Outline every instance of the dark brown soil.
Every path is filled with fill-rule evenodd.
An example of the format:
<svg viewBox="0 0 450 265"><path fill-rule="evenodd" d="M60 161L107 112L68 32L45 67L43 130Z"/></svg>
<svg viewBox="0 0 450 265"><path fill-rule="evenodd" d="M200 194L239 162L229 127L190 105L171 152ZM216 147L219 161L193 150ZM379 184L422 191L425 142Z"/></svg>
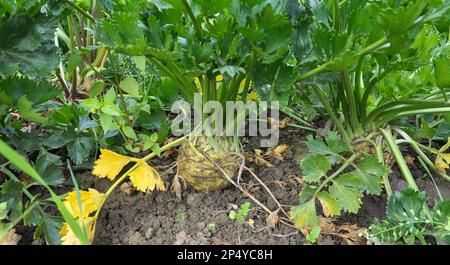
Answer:
<svg viewBox="0 0 450 265"><path fill-rule="evenodd" d="M130 196L118 189L111 196L102 210L98 223L94 244L252 244L305 244L305 237L294 228L282 224L272 231L265 229L267 214L234 186L223 190L206 193L199 193L189 188L183 192L182 199L178 199L173 192L156 192L144 194L139 192L133 192ZM282 204L288 206L297 204L300 185L294 181L289 181L301 176L298 160L306 154L307 150L302 143L306 136L303 132L285 129L280 134L280 144L287 143L289 148L284 155L285 161L269 160L275 167L260 167L247 162L248 166L253 168L255 172L268 186L273 193ZM362 207L357 215L351 214L343 214L336 223L344 223L355 224L361 227L367 227L372 223L374 218L383 218L385 214L386 194L379 196L366 196L363 200ZM254 219L254 228L247 223L239 223L230 219L228 215L232 204L239 205L245 202L250 202L253 206L248 218ZM420 188L428 193L430 200L430 205L437 197L436 189L430 178L424 179L420 178L423 174L419 166L411 169ZM93 186L101 191L105 191L111 184L108 180L94 180L88 175L80 176L82 189ZM261 187L254 186L251 193L271 210L278 208L267 192ZM394 165L393 172L390 178L394 190L406 188L406 183L400 178L400 174ZM450 197L450 188L447 182L435 179L444 199ZM340 239L333 236L326 236L322 241L325 244L346 244ZM241 184L257 184L256 180L247 172L242 175ZM152 159L151 163L155 166L170 165L173 160ZM244 149L251 150L259 146L258 138L251 139ZM166 176L166 180L173 177L173 173Z"/></svg>

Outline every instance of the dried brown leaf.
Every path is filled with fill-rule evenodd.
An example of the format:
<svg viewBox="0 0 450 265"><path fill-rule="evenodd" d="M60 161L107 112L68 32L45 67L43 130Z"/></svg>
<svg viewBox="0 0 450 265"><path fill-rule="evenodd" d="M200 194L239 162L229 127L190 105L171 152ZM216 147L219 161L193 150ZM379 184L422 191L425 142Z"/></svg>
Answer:
<svg viewBox="0 0 450 265"><path fill-rule="evenodd" d="M319 220L319 225L321 228L321 233L324 234L334 235L339 237L343 239L348 245L362 245L366 243L365 239L359 235L366 229L353 224L353 225L348 224L338 225L334 224L335 219L330 218L320 217Z"/></svg>
<svg viewBox="0 0 450 265"><path fill-rule="evenodd" d="M136 190L133 185L129 182L124 182L120 187L120 189L122 192L128 196L130 196L133 192L134 191Z"/></svg>
<svg viewBox="0 0 450 265"><path fill-rule="evenodd" d="M279 208L278 210L271 212L266 219L266 224L267 228L272 229L276 228L277 225L279 221L279 215L278 217Z"/></svg>
<svg viewBox="0 0 450 265"><path fill-rule="evenodd" d="M365 229L353 224L354 225L343 224L345 225L340 226L340 228L338 236L344 239L348 245L362 245L366 244L366 240L362 237L360 235Z"/></svg>
<svg viewBox="0 0 450 265"><path fill-rule="evenodd" d="M15 229L10 229L2 239L0 239L0 245L17 245L19 241L22 237L19 235L14 232L16 232Z"/></svg>
<svg viewBox="0 0 450 265"><path fill-rule="evenodd" d="M175 193L177 198L181 199L182 195L182 190L187 188L185 180L181 176L177 175L175 175L173 179L171 187L171 191ZM184 185L181 184L180 179L182 180Z"/></svg>
<svg viewBox="0 0 450 265"><path fill-rule="evenodd" d="M262 154L263 153L262 150L259 149L255 149L255 153L253 154L249 152L246 152L244 155L247 160L259 166L266 167L272 167L273 165L266 160L264 158Z"/></svg>
<svg viewBox="0 0 450 265"><path fill-rule="evenodd" d="M303 180L301 178L294 175L289 175L288 178L289 182L295 186L301 185L302 187L305 184Z"/></svg>
<svg viewBox="0 0 450 265"><path fill-rule="evenodd" d="M287 151L288 147L288 145L286 144L280 144L282 145L277 145L279 146L269 148L264 156L272 157L277 159L279 160L284 160L283 153Z"/></svg>
<svg viewBox="0 0 450 265"><path fill-rule="evenodd" d="M406 155L405 157L405 161L408 165L412 166L414 165L414 161L416 159L410 155Z"/></svg>
<svg viewBox="0 0 450 265"><path fill-rule="evenodd" d="M279 124L279 128L284 128L288 126L288 123L292 120L288 117L286 117L282 119Z"/></svg>

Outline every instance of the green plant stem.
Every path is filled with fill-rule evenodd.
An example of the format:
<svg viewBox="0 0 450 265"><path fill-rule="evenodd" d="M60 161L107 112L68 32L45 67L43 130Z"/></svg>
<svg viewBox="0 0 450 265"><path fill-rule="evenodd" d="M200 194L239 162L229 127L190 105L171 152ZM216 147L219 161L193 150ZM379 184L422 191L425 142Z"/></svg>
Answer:
<svg viewBox="0 0 450 265"><path fill-rule="evenodd" d="M364 85L363 84L363 78L362 67L364 60L365 55L363 55L359 58L355 72L355 99L357 103L357 106L361 106L362 100L361 101L362 97L361 92ZM360 110L360 108L357 109Z"/></svg>
<svg viewBox="0 0 450 265"><path fill-rule="evenodd" d="M289 107L283 107L281 111L288 115L289 116L294 119L298 122L306 126L310 127L314 126L313 125L300 117L294 113L294 111Z"/></svg>
<svg viewBox="0 0 450 265"><path fill-rule="evenodd" d="M66 3L71 7L77 11L90 20L95 23L96 22L94 17L84 10L71 1L69 0L65 0Z"/></svg>
<svg viewBox="0 0 450 265"><path fill-rule="evenodd" d="M193 101L193 95L191 95L189 91L188 92L184 86L183 82L180 81L171 71L168 67L164 65L160 62L154 57L148 56L149 60L164 74L166 75L172 80L176 83L177 83L180 88L179 90L188 101L192 103Z"/></svg>
<svg viewBox="0 0 450 265"><path fill-rule="evenodd" d="M383 164L385 164L383 152L382 147L382 137L378 137L376 141L376 145L374 146L376 151L378 161ZM384 173L382 177L384 184L383 182L386 192L386 193L388 196L389 197L393 194L388 177L388 173Z"/></svg>
<svg viewBox="0 0 450 265"><path fill-rule="evenodd" d="M377 76L370 81L369 82L366 89L365 90L363 96L361 100L360 108L361 114L362 117L366 117L367 113L367 106L370 94L371 94L376 84L395 68L396 67L392 67L387 69Z"/></svg>
<svg viewBox="0 0 450 265"><path fill-rule="evenodd" d="M407 143L411 145L411 146L414 150L425 163L430 167L441 177L446 180L450 182L450 177L443 173L438 170L434 164L422 150L421 148L423 148L428 151L436 154L436 152L431 148L429 148L420 144L415 141L407 134L402 130L396 129L396 131L405 139L401 140L398 140L398 143Z"/></svg>
<svg viewBox="0 0 450 265"><path fill-rule="evenodd" d="M411 110L404 111L397 114L396 118L403 116L408 116L422 114L445 113L446 113L450 112L450 107L429 107L431 108L426 108Z"/></svg>
<svg viewBox="0 0 450 265"><path fill-rule="evenodd" d="M437 114L446 113L450 112L450 107L430 107L422 108L415 106L404 106L406 107L401 107L387 111L381 115L380 114L379 118L374 121L372 125L375 126L380 126L398 118L404 116L410 116L428 114Z"/></svg>
<svg viewBox="0 0 450 265"><path fill-rule="evenodd" d="M336 32L340 32L341 31L340 26L341 25L340 20L339 3L339 1L337 0L332 0L331 2L332 10L332 14L333 28Z"/></svg>
<svg viewBox="0 0 450 265"><path fill-rule="evenodd" d="M449 102L448 96L447 95L446 90L447 89L443 88L441 89L440 89L442 93L443 99L446 101L444 102Z"/></svg>
<svg viewBox="0 0 450 265"><path fill-rule="evenodd" d="M21 182L14 174L14 173L9 170L6 166L2 165L0 165L0 172L2 172L17 182ZM26 189L31 185L27 185L29 186L23 188L22 190L25 195L31 200L33 199L33 195Z"/></svg>
<svg viewBox="0 0 450 265"><path fill-rule="evenodd" d="M10 223L9 223L5 226L7 226L6 231L3 230L4 227L3 226L1 231L0 229L0 243L4 238L4 234L1 233L6 232L10 229L14 227L19 224L22 220L26 216L31 213L32 210L37 206L39 206L39 201L35 201L30 204L21 215L21 216Z"/></svg>
<svg viewBox="0 0 450 265"><path fill-rule="evenodd" d="M355 153L348 159L347 159L345 163L330 176L325 179L317 189L314 194L313 198L315 198L318 193L319 192L331 181L342 173L346 168L352 164L355 159L360 155Z"/></svg>
<svg viewBox="0 0 450 265"><path fill-rule="evenodd" d="M119 128L119 132L124 140L127 144L131 144L127 137L126 136L123 132L122 128ZM112 117L117 124L119 124L119 122L117 118L118 117L113 116Z"/></svg>
<svg viewBox="0 0 450 265"><path fill-rule="evenodd" d="M406 100L398 100L387 103L380 106L373 110L364 120L364 126L367 127L373 125L374 120L378 118L376 117L394 113L398 113L406 109L399 109L402 107L408 107L414 109L428 108L441 107L444 103L441 101L432 100L416 99L408 99Z"/></svg>
<svg viewBox="0 0 450 265"><path fill-rule="evenodd" d="M322 72L323 71L328 67L328 64L326 63L323 64L307 72L299 77L298 77L296 81L301 81Z"/></svg>
<svg viewBox="0 0 450 265"><path fill-rule="evenodd" d="M390 129L386 129L380 128L380 130L384 137L396 161L396 162L409 186L410 187L417 191L419 190L411 173L397 145L396 145Z"/></svg>
<svg viewBox="0 0 450 265"><path fill-rule="evenodd" d="M365 55L371 52L389 42L389 40L385 37L382 38L361 50L361 51L358 52L357 56L360 56Z"/></svg>
<svg viewBox="0 0 450 265"><path fill-rule="evenodd" d="M318 85L314 84L313 83L312 87L314 91L321 101L327 113L330 117L334 123L336 127L340 132L341 133L346 144L348 146L349 150L353 150L350 139L347 132L344 128L339 120L335 114L334 110L333 110L322 91Z"/></svg>
<svg viewBox="0 0 450 265"><path fill-rule="evenodd" d="M348 102L349 108L349 114L350 122L352 129L352 131L356 133L357 136L361 134L362 132L361 124L359 123L357 107L356 106L356 102L355 93L352 86L349 73L346 70L341 72L341 75L343 80L343 84L345 92L346 100Z"/></svg>
<svg viewBox="0 0 450 265"><path fill-rule="evenodd" d="M427 174L428 174L434 185L437 192L439 198L441 202L444 201L443 197L440 191L438 186L437 185L431 172L426 164L423 159L419 156L418 159L420 163L425 170Z"/></svg>
<svg viewBox="0 0 450 265"><path fill-rule="evenodd" d="M420 191L402 155L401 152L394 139L389 128L387 129L380 128L380 130L389 146L402 173L410 188L411 188L417 191ZM427 205L424 205L423 209L428 218L432 219L432 217L429 209Z"/></svg>
<svg viewBox="0 0 450 265"><path fill-rule="evenodd" d="M145 54L149 59L152 63L154 63L156 67L164 73L168 75L172 80L181 84L179 89L189 102L193 103L194 98L194 94L198 91L196 87L191 80L186 79L184 75L179 68L171 59L166 56L160 54L158 51L151 48L148 48L145 53Z"/></svg>
<svg viewBox="0 0 450 265"><path fill-rule="evenodd" d="M316 132L317 130L317 129L309 127L299 125L290 123L287 123L287 127L288 126L295 128L302 129L307 131Z"/></svg>
<svg viewBox="0 0 450 265"><path fill-rule="evenodd" d="M255 51L252 56L252 58L247 67L246 70L245 82L244 87L242 94L242 97L241 97L243 101L246 101L247 96L250 86L251 81L250 79L253 68L253 66L256 61L256 58Z"/></svg>
<svg viewBox="0 0 450 265"><path fill-rule="evenodd" d="M200 25L195 17L194 13L193 13L192 9L187 1L188 0L181 0L182 3L185 9L187 14L190 18L194 26L197 37L200 40L202 40L202 36L201 29Z"/></svg>

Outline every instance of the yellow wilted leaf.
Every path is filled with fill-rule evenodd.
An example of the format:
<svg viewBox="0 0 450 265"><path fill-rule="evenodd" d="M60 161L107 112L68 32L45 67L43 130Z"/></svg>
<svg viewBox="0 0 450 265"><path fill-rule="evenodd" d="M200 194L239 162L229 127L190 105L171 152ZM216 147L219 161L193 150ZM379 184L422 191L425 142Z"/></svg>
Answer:
<svg viewBox="0 0 450 265"><path fill-rule="evenodd" d="M273 118L268 118L267 120L271 128L278 128L282 129L287 127L289 122L291 121L289 117L285 117L280 121Z"/></svg>
<svg viewBox="0 0 450 265"><path fill-rule="evenodd" d="M450 146L450 138L449 136L448 141L444 146L442 146L438 152L437 157L436 155L435 165L438 171L445 173L447 168L448 169L449 169L450 161L450 153L444 153Z"/></svg>
<svg viewBox="0 0 450 265"><path fill-rule="evenodd" d="M65 205L73 216L77 218L81 218L82 219L87 217L93 212L97 211L101 206L105 197L105 194L101 193L94 189L91 188L87 191L80 191L80 195L82 211L82 215L79 206L77 196L77 192L75 191L71 192L67 194L64 200Z"/></svg>
<svg viewBox="0 0 450 265"><path fill-rule="evenodd" d="M194 82L198 90L199 89L201 92L201 85L200 81L198 77L194 77Z"/></svg>
<svg viewBox="0 0 450 265"><path fill-rule="evenodd" d="M137 161L138 167L130 173L130 179L135 187L140 191L145 192L148 190L153 191L156 187L160 190L165 191L165 185L157 171L152 167L148 165L145 161L141 160Z"/></svg>
<svg viewBox="0 0 450 265"><path fill-rule="evenodd" d="M254 91L251 92L247 95L246 100L251 101L258 101L259 97L259 95Z"/></svg>
<svg viewBox="0 0 450 265"><path fill-rule="evenodd" d="M282 144L275 147L269 148L265 155L266 156L273 157L279 160L283 160L283 153L287 151L288 147L288 145L286 144Z"/></svg>
<svg viewBox="0 0 450 265"><path fill-rule="evenodd" d="M255 153L253 154L249 152L244 153L246 159L254 163L259 166L270 167L274 166L271 164L263 158L262 150L258 149L255 149Z"/></svg>
<svg viewBox="0 0 450 265"><path fill-rule="evenodd" d="M61 244L64 245L81 245L81 242L73 232L70 228L67 223L64 223L60 230L61 240ZM85 230L87 233L88 238L89 242L92 242L95 232L95 222L94 217L88 217L86 218L78 221L80 225L84 226Z"/></svg>
<svg viewBox="0 0 450 265"><path fill-rule="evenodd" d="M447 168L448 169L449 169L450 161L450 154L438 154L435 161L435 165L439 172L445 173Z"/></svg>
<svg viewBox="0 0 450 265"><path fill-rule="evenodd" d="M327 192L322 191L317 194L317 198L319 201L322 207L325 216L336 216L340 214L340 207L337 201Z"/></svg>
<svg viewBox="0 0 450 265"><path fill-rule="evenodd" d="M109 150L105 149L101 149L101 154L99 158L95 163L95 165L93 169L92 174L101 178L108 177L111 181L117 176L124 166L134 159L132 158L121 155Z"/></svg>

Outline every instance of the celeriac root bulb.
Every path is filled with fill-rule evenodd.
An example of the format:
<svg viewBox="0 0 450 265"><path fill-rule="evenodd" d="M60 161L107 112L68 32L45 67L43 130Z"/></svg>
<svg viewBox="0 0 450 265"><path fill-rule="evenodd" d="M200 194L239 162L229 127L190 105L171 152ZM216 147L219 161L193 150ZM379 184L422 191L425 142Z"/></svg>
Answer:
<svg viewBox="0 0 450 265"><path fill-rule="evenodd" d="M199 137L194 137L183 144L180 148L177 160L178 162L178 174L185 179L187 183L191 185L195 190L204 192L222 189L230 185L229 181L225 177L219 166L225 171L230 178L235 178L236 175L242 162L240 157L236 153L238 148L230 141L224 138L220 139L219 148L214 149L212 145L208 142L206 137L201 136ZM206 157L203 153L207 155Z"/></svg>

